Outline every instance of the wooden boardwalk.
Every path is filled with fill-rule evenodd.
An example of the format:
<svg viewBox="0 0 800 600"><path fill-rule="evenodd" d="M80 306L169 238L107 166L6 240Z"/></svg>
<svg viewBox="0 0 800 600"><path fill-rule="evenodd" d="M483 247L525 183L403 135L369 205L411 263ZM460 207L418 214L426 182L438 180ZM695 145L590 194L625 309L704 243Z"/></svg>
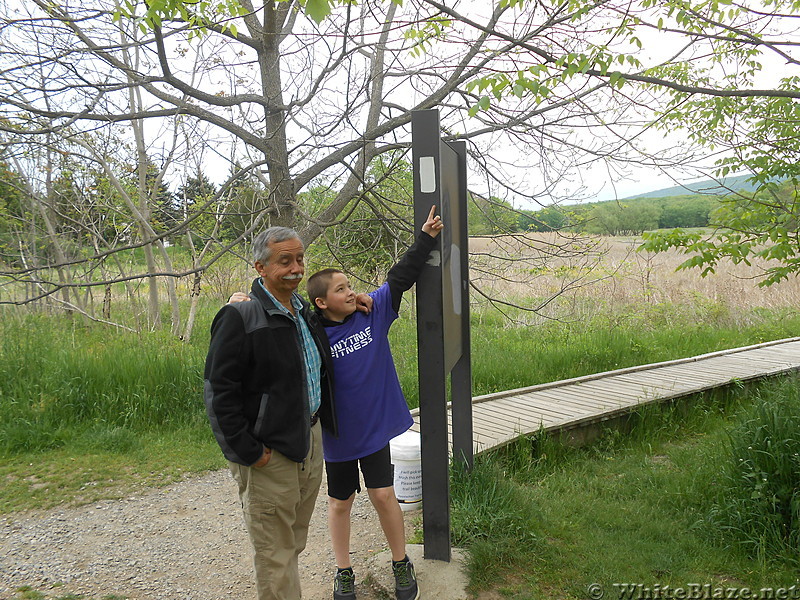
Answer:
<svg viewBox="0 0 800 600"><path fill-rule="evenodd" d="M505 445L519 436L540 430L555 431L582 427L619 416L641 405L689 395L740 381L745 381L794 372L800 370L800 338L790 338L761 344L711 353L688 358L628 368L502 392L473 398L473 440L475 453ZM412 411L415 422L411 429L419 432L419 409Z"/></svg>

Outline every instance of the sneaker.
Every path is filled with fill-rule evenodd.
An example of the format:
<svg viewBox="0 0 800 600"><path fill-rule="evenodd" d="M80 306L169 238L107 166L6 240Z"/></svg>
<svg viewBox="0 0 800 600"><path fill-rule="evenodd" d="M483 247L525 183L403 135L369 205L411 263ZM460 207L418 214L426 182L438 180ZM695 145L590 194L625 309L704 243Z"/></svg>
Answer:
<svg viewBox="0 0 800 600"><path fill-rule="evenodd" d="M333 596L334 600L356 600L355 581L355 577L352 569L347 569L336 573L334 581L334 587Z"/></svg>
<svg viewBox="0 0 800 600"><path fill-rule="evenodd" d="M393 571L396 583L395 594L397 600L418 600L420 596L413 564L409 559L403 562L393 564Z"/></svg>

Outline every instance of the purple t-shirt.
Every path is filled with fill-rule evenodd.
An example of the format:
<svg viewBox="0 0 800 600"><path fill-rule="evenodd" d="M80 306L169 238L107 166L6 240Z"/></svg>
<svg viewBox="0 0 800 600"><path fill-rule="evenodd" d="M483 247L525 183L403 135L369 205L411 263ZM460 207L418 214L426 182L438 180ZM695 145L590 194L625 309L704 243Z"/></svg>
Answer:
<svg viewBox="0 0 800 600"><path fill-rule="evenodd" d="M370 314L356 312L342 324L325 328L330 341L334 370L334 388L339 434L338 439L323 429L324 460L331 462L342 462L364 457L381 449L393 438L407 430L413 422L399 383L388 340L388 330L398 315L392 308L390 287L386 283L369 295L375 300Z"/></svg>

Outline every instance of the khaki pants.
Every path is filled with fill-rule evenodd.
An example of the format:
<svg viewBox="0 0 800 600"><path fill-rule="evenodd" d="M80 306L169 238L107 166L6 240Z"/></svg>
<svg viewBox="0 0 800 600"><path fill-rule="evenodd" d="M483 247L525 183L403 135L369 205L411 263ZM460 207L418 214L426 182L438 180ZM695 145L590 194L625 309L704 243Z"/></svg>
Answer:
<svg viewBox="0 0 800 600"><path fill-rule="evenodd" d="M298 557L305 547L309 525L322 479L322 452L320 423L312 426L312 439L310 451L304 463L293 462L274 450L267 465L260 468L248 467L230 462L230 469L239 487L239 494L248 531L254 550L254 561L258 600L300 600L301 594L298 564Z"/></svg>

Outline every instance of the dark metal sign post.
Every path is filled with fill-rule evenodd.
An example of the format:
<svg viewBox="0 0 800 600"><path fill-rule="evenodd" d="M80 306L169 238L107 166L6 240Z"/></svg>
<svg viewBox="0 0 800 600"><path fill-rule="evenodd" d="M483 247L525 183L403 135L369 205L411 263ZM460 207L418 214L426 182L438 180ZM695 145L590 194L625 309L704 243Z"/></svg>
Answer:
<svg viewBox="0 0 800 600"><path fill-rule="evenodd" d="M450 562L451 557L449 472L449 436L446 376L450 374L453 458L470 469L473 459L472 400L470 355L466 164L466 146L464 142L445 142L440 139L439 112L435 110L412 111L412 140L415 230L419 230L426 219L432 205L436 205L445 226L440 237L440 246L433 251L417 282L417 325L418 345L424 552L424 558Z"/></svg>

